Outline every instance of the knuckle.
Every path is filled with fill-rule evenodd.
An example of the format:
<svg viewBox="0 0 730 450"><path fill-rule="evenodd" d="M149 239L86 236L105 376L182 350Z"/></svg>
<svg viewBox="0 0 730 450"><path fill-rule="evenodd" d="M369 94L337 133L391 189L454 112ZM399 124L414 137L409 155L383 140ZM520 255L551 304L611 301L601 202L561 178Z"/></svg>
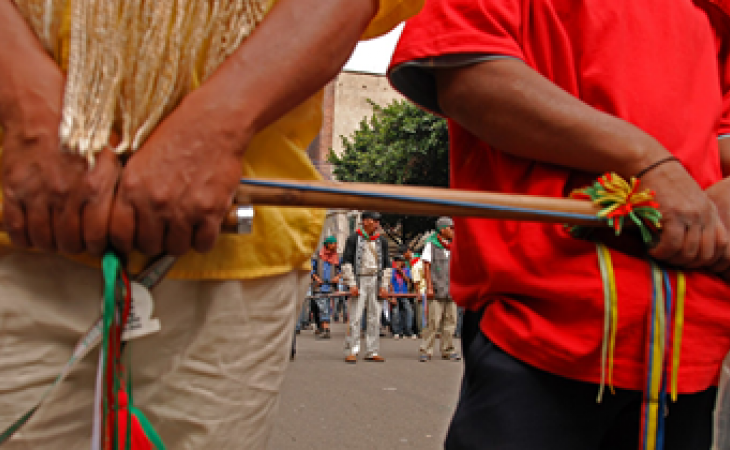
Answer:
<svg viewBox="0 0 730 450"><path fill-rule="evenodd" d="M207 216L222 217L227 210L225 203L209 197L203 197L196 200L195 209L201 216L205 217Z"/></svg>
<svg viewBox="0 0 730 450"><path fill-rule="evenodd" d="M694 208L689 209L685 209L682 213L682 217L685 224L690 225L701 223L706 220L706 214L704 211L700 211Z"/></svg>
<svg viewBox="0 0 730 450"><path fill-rule="evenodd" d="M140 177L129 173L131 172L126 172L120 181L118 186L120 195L123 199L130 200L139 197L144 190L144 185L142 180Z"/></svg>
<svg viewBox="0 0 730 450"><path fill-rule="evenodd" d="M14 214L12 215L6 215L4 219L4 225L7 232L11 235L25 235L25 223L23 219Z"/></svg>
<svg viewBox="0 0 730 450"><path fill-rule="evenodd" d="M51 201L57 204L61 204L66 202L69 198L71 193L71 187L69 183L61 182L57 182L49 184L49 197Z"/></svg>
<svg viewBox="0 0 730 450"><path fill-rule="evenodd" d="M157 210L166 210L175 203L167 192L163 190L153 190L149 192L149 203L151 207Z"/></svg>

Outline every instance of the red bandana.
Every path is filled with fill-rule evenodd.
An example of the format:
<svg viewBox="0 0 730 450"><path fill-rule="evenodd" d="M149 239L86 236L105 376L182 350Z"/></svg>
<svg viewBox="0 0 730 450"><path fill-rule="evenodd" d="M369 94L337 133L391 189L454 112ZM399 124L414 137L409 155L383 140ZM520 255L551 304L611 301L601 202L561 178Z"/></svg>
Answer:
<svg viewBox="0 0 730 450"><path fill-rule="evenodd" d="M362 230L363 229L358 229L357 232L360 236L367 240L373 241L378 239L379 238L379 234L375 234L372 236L367 236L369 235Z"/></svg>
<svg viewBox="0 0 730 450"><path fill-rule="evenodd" d="M328 251L323 245L319 252L319 256L321 260L325 261L333 265L339 264L339 257L337 253L336 249L332 251Z"/></svg>
<svg viewBox="0 0 730 450"><path fill-rule="evenodd" d="M443 248L450 251L452 243L453 242L445 240L439 235L437 235L438 240L442 247Z"/></svg>

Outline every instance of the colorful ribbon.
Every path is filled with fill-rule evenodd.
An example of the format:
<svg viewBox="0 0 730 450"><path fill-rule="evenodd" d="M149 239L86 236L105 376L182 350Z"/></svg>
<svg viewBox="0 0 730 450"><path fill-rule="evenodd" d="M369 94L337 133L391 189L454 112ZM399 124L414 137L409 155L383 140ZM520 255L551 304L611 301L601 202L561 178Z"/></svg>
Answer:
<svg viewBox="0 0 730 450"><path fill-rule="evenodd" d="M647 318L646 377L642 405L640 450L662 450L664 446L664 429L668 398L667 389L671 389L671 401L677 400L681 343L684 320L684 306L686 291L685 275L681 272L677 272L676 298L673 298L672 287L668 272L657 265L654 261L650 261L652 277L652 300ZM628 182L616 174L610 173L602 176L591 186L573 191L570 197L590 200L602 208L597 216L605 219L618 235L623 231L627 218L639 228L643 241L647 244L651 244L657 231L661 228L659 206L651 189L640 190L640 181L634 177ZM604 293L604 324L601 354L601 378L597 401L601 402L607 385L613 394L613 362L618 324L618 302L615 276L609 249L601 243L597 243L597 252ZM572 234L579 236L585 232L583 227L568 227ZM669 341L672 340L671 363L667 363ZM672 328L672 316L675 322Z"/></svg>
<svg viewBox="0 0 730 450"><path fill-rule="evenodd" d="M99 450L164 450L164 445L159 437L143 414L133 404L131 366L131 359L129 345L122 342L122 334L129 316L131 307L131 285L126 273L122 270L118 257L112 253L107 253L102 260L102 268L104 279L104 295L102 313L102 340L97 377L97 390L95 398L94 427L92 435L92 450Z"/></svg>
<svg viewBox="0 0 730 450"><path fill-rule="evenodd" d="M642 403L640 445L640 450L662 450L664 446L665 416L668 409L668 398L676 402L682 333L684 321L684 307L686 292L685 275L681 272L677 272L676 290L673 292L669 273L654 262L650 261L652 280L652 300L647 318L646 369L646 379ZM597 250L604 290L604 329L601 356L601 379L597 402L602 401L606 383L613 394L613 357L615 349L618 320L618 306L615 277L609 250L603 244L597 243ZM668 352L670 339L672 343L671 352ZM667 356L671 356L671 361L667 361ZM666 392L670 388L670 395Z"/></svg>
<svg viewBox="0 0 730 450"><path fill-rule="evenodd" d="M606 383L607 383L612 394L614 393L613 382L613 365L618 322L618 300L616 282L610 253L607 247L603 244L597 243L597 250L600 270L603 282L604 292L604 331L602 343L601 360L601 378L597 402L602 401Z"/></svg>

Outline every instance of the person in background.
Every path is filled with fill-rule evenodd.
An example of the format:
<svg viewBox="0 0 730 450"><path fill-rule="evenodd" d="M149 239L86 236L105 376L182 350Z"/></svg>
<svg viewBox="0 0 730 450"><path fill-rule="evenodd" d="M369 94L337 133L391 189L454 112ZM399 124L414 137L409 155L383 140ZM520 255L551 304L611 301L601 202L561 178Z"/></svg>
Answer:
<svg viewBox="0 0 730 450"><path fill-rule="evenodd" d="M319 329L318 339L330 339L331 335L330 326L330 297L327 295L335 291L341 277L339 261L339 256L337 252L337 239L333 236L328 236L312 262L312 269L313 293L314 301L318 315Z"/></svg>
<svg viewBox="0 0 730 450"><path fill-rule="evenodd" d="M412 268L411 269L414 285L414 292L418 295L415 300L416 310L416 319L419 336L422 337L424 332L427 327L428 318L427 315L428 307L426 294L427 284L425 280L424 268L424 264L420 254L415 254L411 261Z"/></svg>
<svg viewBox="0 0 730 450"><path fill-rule="evenodd" d="M300 334L301 330L309 328L310 324L311 316L311 303L310 299L312 294L312 289L311 285L308 287L305 299L302 303L299 314L297 320L295 332L296 334Z"/></svg>
<svg viewBox="0 0 730 450"><path fill-rule="evenodd" d="M455 339L456 338L461 338L463 323L464 312L465 312L464 308L458 305L457 310L457 322L454 334Z"/></svg>
<svg viewBox="0 0 730 450"><path fill-rule="evenodd" d="M424 362L429 361L432 356L437 332L441 329L441 358L457 361L462 358L453 346L453 335L456 327L457 313L457 307L452 298L450 288L450 267L451 245L454 235L453 219L446 217L440 217L436 222L436 231L425 244L421 258L424 263L424 277L426 284L426 293L428 300L428 325L426 330L423 334L423 340L419 350L419 361Z"/></svg>
<svg viewBox="0 0 730 450"><path fill-rule="evenodd" d="M380 222L380 213L366 210L362 215L361 227L347 238L342 260L343 280L350 290L350 318L349 327L345 342L345 362L352 364L357 363L357 356L360 350L360 323L364 310L367 304L367 327L365 345L365 361L384 362L385 360L379 353L381 304L378 297L386 298L391 276L391 268L387 240L377 232Z"/></svg>
<svg viewBox="0 0 730 450"><path fill-rule="evenodd" d="M344 324L348 321L348 317L347 296L339 296L334 298L333 302L333 307L332 316L334 322L339 322L341 316ZM345 286L342 282L341 276L337 290L341 292L345 290Z"/></svg>
<svg viewBox="0 0 730 450"><path fill-rule="evenodd" d="M408 245L400 245L400 251L404 258L406 267L411 271L411 282L409 286L409 292L417 294L416 298L410 299L413 312L413 320L411 325L414 335L420 336L421 330L421 307L417 289L413 267L416 262L420 259L420 255L415 254Z"/></svg>
<svg viewBox="0 0 730 450"><path fill-rule="evenodd" d="M392 315L391 326L394 339L400 339L402 336L406 338L416 338L413 328L413 311L411 299L406 297L399 297L396 295L391 297L390 302L392 306ZM391 294L408 294L412 284L411 273L408 267L406 267L406 261L404 256L398 255L394 259L391 283Z"/></svg>

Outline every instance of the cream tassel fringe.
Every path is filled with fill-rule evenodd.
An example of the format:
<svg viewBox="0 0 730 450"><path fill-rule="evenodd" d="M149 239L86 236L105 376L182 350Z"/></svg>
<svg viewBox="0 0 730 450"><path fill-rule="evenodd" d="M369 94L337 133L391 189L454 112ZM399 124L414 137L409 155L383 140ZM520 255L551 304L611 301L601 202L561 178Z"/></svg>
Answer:
<svg viewBox="0 0 730 450"><path fill-rule="evenodd" d="M184 96L208 78L258 25L274 0L15 0L16 4L47 50L59 61L62 57L62 30L66 20L70 20L68 68L60 136L65 147L84 156L93 164L94 156L109 144L112 132L121 139L115 150L119 153L136 151L162 119L174 109Z"/></svg>

